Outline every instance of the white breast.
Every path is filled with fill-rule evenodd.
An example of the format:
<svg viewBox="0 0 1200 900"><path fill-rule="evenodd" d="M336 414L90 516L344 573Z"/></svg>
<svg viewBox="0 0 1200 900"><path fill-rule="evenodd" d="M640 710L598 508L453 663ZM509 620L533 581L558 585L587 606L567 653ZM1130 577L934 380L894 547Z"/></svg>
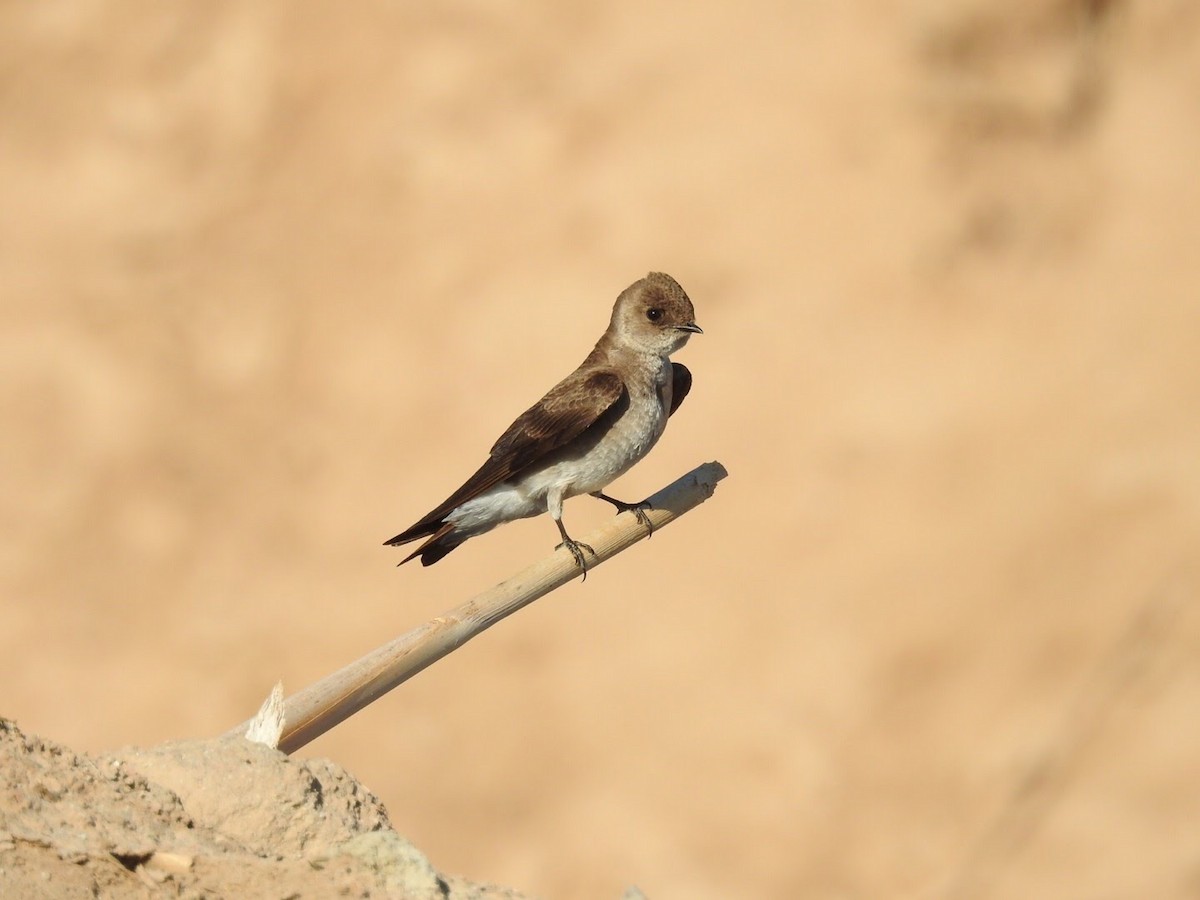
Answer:
<svg viewBox="0 0 1200 900"><path fill-rule="evenodd" d="M553 459L524 473L512 481L501 484L455 510L447 518L462 532L480 533L502 522L535 515L551 509L560 509L564 499L601 490L645 456L665 431L670 401L671 363L663 357L654 369L626 380L631 399L624 413L594 445L574 453L560 453Z"/></svg>
<svg viewBox="0 0 1200 900"><path fill-rule="evenodd" d="M670 398L670 361L665 359L658 360L657 369L626 380L630 395L629 406L599 442L581 457L561 459L531 478L530 488L550 491L561 490L563 499L601 490L645 456L661 436L666 427Z"/></svg>

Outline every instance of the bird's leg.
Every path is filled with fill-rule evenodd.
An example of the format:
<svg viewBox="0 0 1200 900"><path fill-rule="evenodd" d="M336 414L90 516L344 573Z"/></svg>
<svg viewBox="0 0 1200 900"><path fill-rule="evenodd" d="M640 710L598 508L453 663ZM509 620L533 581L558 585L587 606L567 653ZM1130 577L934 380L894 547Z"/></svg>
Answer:
<svg viewBox="0 0 1200 900"><path fill-rule="evenodd" d="M586 550L595 557L596 553L590 545L574 541L567 533L561 519L555 518L554 520L563 539L561 543L556 546L555 550L565 547L570 551L576 563L583 572L583 581L586 581L587 568L583 551Z"/></svg>
<svg viewBox="0 0 1200 900"><path fill-rule="evenodd" d="M643 501L636 503L627 503L608 496L599 491L591 492L590 496L603 500L615 506L618 512L633 512L639 523L648 529L648 537L652 535L654 530L651 521L644 511L652 508L648 501Z"/></svg>

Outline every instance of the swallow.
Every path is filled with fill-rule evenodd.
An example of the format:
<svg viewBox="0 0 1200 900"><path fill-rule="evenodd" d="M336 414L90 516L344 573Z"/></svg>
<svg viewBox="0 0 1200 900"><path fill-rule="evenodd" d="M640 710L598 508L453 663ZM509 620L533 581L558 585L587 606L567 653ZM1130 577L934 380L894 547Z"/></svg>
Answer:
<svg viewBox="0 0 1200 900"><path fill-rule="evenodd" d="M563 503L585 493L633 513L648 528L647 503L626 503L604 494L603 489L647 455L662 435L669 420L691 390L692 376L686 367L668 358L703 330L696 324L693 305L683 288L669 275L652 272L619 293L608 327L581 365L517 418L493 445L486 461L460 488L411 526L384 543L394 546L425 539L401 564L419 557L423 566L432 565L466 541L507 522L549 512L562 539L555 549L567 549L587 579L586 552L595 555L593 548L571 539L563 522Z"/></svg>

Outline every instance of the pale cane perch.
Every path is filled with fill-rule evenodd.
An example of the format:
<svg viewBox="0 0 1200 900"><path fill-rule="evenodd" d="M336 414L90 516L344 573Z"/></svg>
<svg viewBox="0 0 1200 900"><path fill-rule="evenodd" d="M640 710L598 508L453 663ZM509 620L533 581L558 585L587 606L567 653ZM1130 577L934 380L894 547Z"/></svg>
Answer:
<svg viewBox="0 0 1200 900"><path fill-rule="evenodd" d="M582 574L571 558L555 552L469 600L384 645L288 698L281 707L284 724L276 726L278 748L287 754L297 750L496 623ZM712 497L718 482L728 476L724 467L716 461L699 466L651 496L645 513L656 531ZM649 536L647 529L631 518L616 516L585 537L595 549L593 568ZM244 735L251 723L243 723L229 733Z"/></svg>

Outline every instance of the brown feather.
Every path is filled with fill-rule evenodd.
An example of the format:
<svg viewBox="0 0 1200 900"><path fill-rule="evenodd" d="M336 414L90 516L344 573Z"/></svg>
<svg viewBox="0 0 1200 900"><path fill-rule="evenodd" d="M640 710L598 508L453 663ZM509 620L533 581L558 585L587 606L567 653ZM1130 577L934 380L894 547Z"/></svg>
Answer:
<svg viewBox="0 0 1200 900"><path fill-rule="evenodd" d="M671 403L668 416L673 415L691 390L692 384L692 376L689 370L683 365L672 361L672 390Z"/></svg>
<svg viewBox="0 0 1200 900"><path fill-rule="evenodd" d="M492 447L488 460L453 494L408 529L384 543L397 546L432 534L427 542L405 561L423 552L424 548L447 536L445 517L457 507L516 475L574 439L598 421L627 392L618 373L610 368L581 368L569 376L516 419ZM422 555L423 565L441 558L442 554L427 562Z"/></svg>
<svg viewBox="0 0 1200 900"><path fill-rule="evenodd" d="M445 523L412 553L401 561L398 565L401 565L421 555L423 565L428 565L450 552L458 544L451 544L447 547L443 539L454 531L454 525Z"/></svg>

